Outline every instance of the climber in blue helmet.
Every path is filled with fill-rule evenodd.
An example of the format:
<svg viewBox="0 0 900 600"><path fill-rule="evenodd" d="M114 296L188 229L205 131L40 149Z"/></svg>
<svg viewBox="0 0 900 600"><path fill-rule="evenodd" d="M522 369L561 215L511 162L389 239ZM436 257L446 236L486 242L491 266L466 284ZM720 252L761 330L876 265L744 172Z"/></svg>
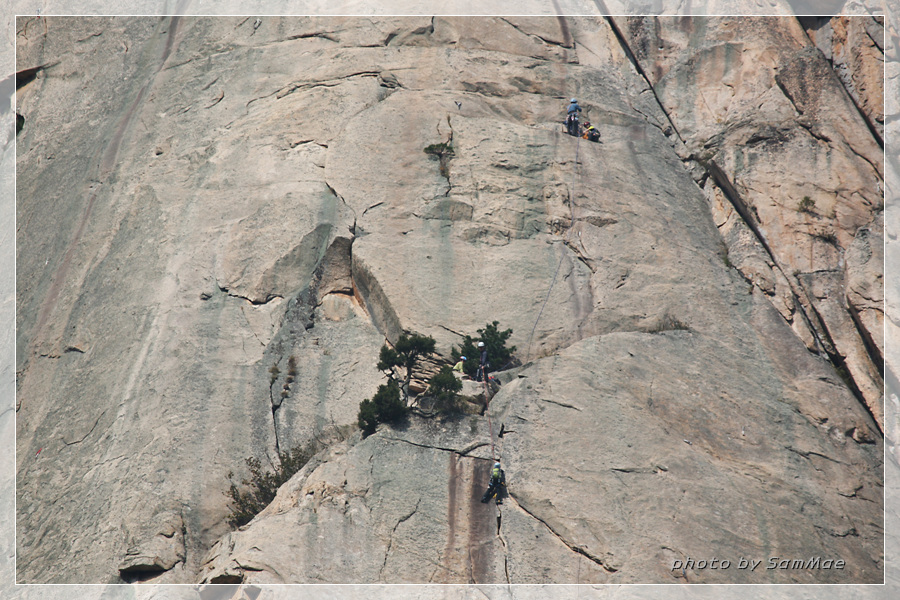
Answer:
<svg viewBox="0 0 900 600"><path fill-rule="evenodd" d="M582 109L578 104L576 98L572 98L570 103L567 109L566 128L568 134L574 136L579 136L578 113L582 111Z"/></svg>
<svg viewBox="0 0 900 600"><path fill-rule="evenodd" d="M582 108L578 104L576 99L572 98L568 107L567 112L568 115L572 115L574 113L581 112Z"/></svg>

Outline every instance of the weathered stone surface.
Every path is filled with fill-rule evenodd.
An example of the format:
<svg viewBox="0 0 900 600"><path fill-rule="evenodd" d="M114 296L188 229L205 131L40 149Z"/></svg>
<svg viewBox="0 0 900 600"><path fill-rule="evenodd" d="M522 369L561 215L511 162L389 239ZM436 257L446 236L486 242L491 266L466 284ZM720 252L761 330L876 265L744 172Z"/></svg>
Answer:
<svg viewBox="0 0 900 600"><path fill-rule="evenodd" d="M255 573L245 580L266 583L343 581L349 583L380 581L451 581L482 580L503 567L495 560L472 562L468 552L473 545L500 545L487 517L492 508L478 502L480 482L489 468L484 460L463 457L430 445L452 447L448 438L436 442L429 436L418 436L428 447L413 445L398 438L373 437L351 449L336 447L326 461L309 473L302 472L280 490L278 499L256 520L251 533L234 532L219 542L207 559L203 577L207 582L230 572L242 577L249 566ZM465 524L476 521L486 525L480 532L461 527L456 541L456 519ZM450 478L424 475L449 472ZM268 532L257 538L257 527ZM467 423L458 428L468 431Z"/></svg>
<svg viewBox="0 0 900 600"><path fill-rule="evenodd" d="M849 311L870 348L870 352L879 364L885 352L884 341L884 290L883 273L885 264L884 241L885 224L883 212L869 226L859 229L846 254L845 286Z"/></svg>
<svg viewBox="0 0 900 600"><path fill-rule="evenodd" d="M562 574L574 578L578 562L570 560L571 550L544 525L512 503L499 506L479 502L490 470L490 449L483 439L484 420L471 416L439 425L415 423L398 433L386 430L350 448L336 447L314 467L307 467L280 490L278 498L244 531L233 532L218 542L206 560L203 581L215 581L228 576L243 578L245 582L268 583L337 581L350 582L392 581L397 582L553 582ZM605 573L596 564L581 565L582 582L605 582ZM547 562L541 569L517 562L516 556L529 556L538 551Z"/></svg>
<svg viewBox="0 0 900 600"><path fill-rule="evenodd" d="M386 428L355 446L334 448L283 486L276 501L243 530L224 537L206 558L205 582L228 576L255 583L342 581L593 582L676 581L685 575L671 570L671 561L709 554L737 561L734 548L781 557L836 552L859 579L880 578L880 562L870 559L880 539L880 478L868 468L879 447L854 441L855 432L877 439L868 419L824 361L807 354L758 292L746 328L758 330L763 351L753 358L746 353L747 338L715 339L696 332L616 333L584 340L523 370L491 402L497 448L506 470L510 497L501 508L478 503L489 471L486 419L474 416L443 424L414 422L397 430ZM759 581L757 574L688 570L689 581ZM844 575L768 571L764 582L842 580ZM794 515L794 528L776 527L764 505L782 505ZM868 514L849 523L843 515L852 505ZM790 347L807 359L784 360ZM765 380L754 375L757 369L778 374ZM588 430L591 444L575 444ZM712 495L717 499L713 507L703 499ZM693 357L673 363L671 356Z"/></svg>
<svg viewBox="0 0 900 600"><path fill-rule="evenodd" d="M226 59L212 70L192 53L216 57L228 47L249 60L253 52L240 41L250 37L253 26L238 19L200 20L73 21L51 19L23 44L23 56L58 64L22 89L21 109L52 133L46 138L34 128L20 133L19 224L19 255L19 432L19 502L35 508L21 514L20 581L34 573L44 581L71 580L63 556L83 556L81 575L99 582L115 577L117 564L128 548L120 526L148 520L162 506L184 504L189 562L179 581L190 580L204 551L225 530L224 476L247 456L273 454L277 439L276 422L286 416L319 415L283 432L285 444L299 443L323 424L356 422L353 392L362 394L379 344L373 327L354 329L354 314L330 305L307 322L342 318L350 323L338 337L342 348L365 348L366 364L341 386L348 369L332 372L323 356L329 347L296 340L310 356L298 355L303 385L342 394L350 408L298 407L308 396L289 396L274 420L266 370L277 360L283 367L294 346L281 341L297 326L291 300L312 281L324 280L323 297L348 285L327 285L347 278L349 258L345 242L343 276L333 259L317 269L332 241L348 236L354 217L321 178L326 138L313 141L332 120L299 115L290 103L258 110L268 78ZM44 537L62 517L70 527L93 532L87 536ZM87 125L74 131L65 102ZM68 486L68 492L57 501L53 482ZM79 79L92 63L102 67ZM56 202L54 212L42 207L46 201ZM95 149L93 156L70 148Z"/></svg>
<svg viewBox="0 0 900 600"><path fill-rule="evenodd" d="M801 17L800 21L816 46L832 65L845 88L865 116L868 123L880 140L884 140L884 44L885 40L884 17L874 16L840 17Z"/></svg>
<svg viewBox="0 0 900 600"><path fill-rule="evenodd" d="M829 340L835 348L840 348L847 377L851 378L854 384L864 398L879 398L882 394L883 381L877 366L870 360L864 360L868 355L866 344L866 330L859 326L853 318L852 308L847 305L844 296L843 273L834 271L820 271L812 273L804 273L797 276L807 296L811 301L816 315L829 325ZM879 426L883 424L883 406L881 402L868 402L868 407ZM873 278L867 281L877 285L877 280Z"/></svg>
<svg viewBox="0 0 900 600"><path fill-rule="evenodd" d="M844 412L835 401L830 408L808 400L822 362L791 366L781 383L771 379L764 385L745 370L753 364L738 346L694 332L675 331L658 334L615 333L577 343L553 358L544 359L522 378L508 385L492 402L495 419L504 423L503 455L511 492L515 502L544 522L572 546L577 547L614 572L609 581L646 580L648 570L660 581L683 575L671 571L671 560L704 555L730 557L736 548L766 548L771 555L787 556L805 552L822 543L815 522L830 512L840 523L847 497L856 489L873 500L881 494L878 478L866 473L867 454L878 451L846 439L843 432L864 424L864 417ZM806 470L825 481L833 459L858 466L833 480L835 493L820 496L814 487L790 490L784 485ZM810 523L781 531L753 508L770 502L793 504L796 517ZM878 509L868 514L868 535L857 528L845 547L848 556L860 549L861 538L878 539ZM718 488L714 507L695 499L712 480L729 482ZM721 582L722 572L688 570L689 581ZM880 567L861 551L856 568L877 577ZM761 298L753 308L757 319L778 325ZM824 433L814 447L797 445L814 428ZM824 399L841 387L839 380L830 378L817 397ZM750 379L725 383L737 361ZM580 438L584 429L592 432L592 444L576 446L569 441ZM688 357L675 368L659 359L672 355ZM697 384L694 373L708 377L722 385ZM759 581L752 576L728 574L731 581ZM539 562L519 553L516 559L537 568ZM778 424L763 432L753 421ZM648 541L637 548L631 540L635 534ZM715 353L715 364L694 359ZM854 525L844 522L844 530L831 535L844 536ZM800 345L784 335L782 343ZM789 575L769 573L776 581ZM821 420L826 411L836 422ZM598 354L606 359L596 366ZM508 541L515 533L503 532Z"/></svg>
<svg viewBox="0 0 900 600"><path fill-rule="evenodd" d="M804 311L806 307L802 305L796 296L787 277L773 259L762 242L754 233L722 191L711 179L706 179L704 186L704 191L710 206L713 218L719 230L725 245L723 249L723 260L735 266L748 281L766 294L779 313L791 326L793 331L804 343L810 351L818 353L825 351L822 344L817 338L810 322Z"/></svg>
<svg viewBox="0 0 900 600"><path fill-rule="evenodd" d="M21 91L28 120L19 138L18 221L18 574L20 582L116 581L137 524L174 509L184 519L184 559L156 580L170 582L675 582L670 562L686 553L832 553L848 561L845 572L687 573L688 579L709 582L877 582L882 574L879 428L820 356L820 325L805 326L790 260L813 249L812 272L841 258L837 246L811 241L797 218L832 228L849 266L825 286L827 305L843 318L833 287L844 280L863 327L871 328L878 295L859 270L877 271L872 220L879 183L853 151L869 150L839 106L822 90L818 116L829 142L805 140L777 158L799 164L790 185L809 186L814 163L827 180L815 207L835 206L836 217L763 209L767 171L736 169L747 129L711 129L715 118L695 112L702 93L690 83L669 83L666 97L686 100L675 122L683 144L604 19L278 18L47 21L47 29L19 42L25 56L51 64ZM375 367L381 344L411 330L438 339L434 369L464 335L495 319L512 330L523 368L507 377L488 414L421 422L329 447L281 490L275 502L242 531L225 533L226 472L241 474L247 455L266 459L329 430L345 431L382 380ZM716 189L703 192L696 182L712 179L682 159L714 137L715 162L771 221L762 239ZM751 52L733 66L779 90L769 65L778 65L786 89L818 82L798 68L812 58ZM499 509L477 502L486 482L491 435L506 467L512 497ZM590 144L561 134L562 108L572 94L578 96L604 143ZM761 110L798 137L808 134L783 96ZM134 564L166 566L173 557L139 533ZM455 152L442 160L423 151L436 143L451 143ZM752 85L741 98L741 111L761 97ZM807 39L786 25L775 41ZM297 373L287 382L289 357L296 356Z"/></svg>
<svg viewBox="0 0 900 600"><path fill-rule="evenodd" d="M321 432L356 423L359 404L362 399L374 395L380 381L376 367L379 350L384 341L383 336L377 331L353 297L341 294L328 294L316 310L315 327L300 335L284 328L275 339L267 358L271 357L271 364L278 362L282 374L269 386L279 447L284 451L307 442ZM289 369L286 363L292 354L297 358L297 374L293 382L287 383ZM283 389L288 392L287 397L281 398Z"/></svg>
<svg viewBox="0 0 900 600"><path fill-rule="evenodd" d="M836 281L847 278L845 257L860 229L868 227L883 210L883 159L879 139L874 136L825 57L812 44L798 20L751 18L677 19L629 17L615 21L694 161L707 168L716 188L707 192L730 252L734 251L741 273L771 297L775 305L811 348L818 346L836 362L844 363L880 427L883 399L879 354L870 352L872 332L857 324L845 291L838 284L811 288L802 281L821 278L823 272ZM880 70L872 70L873 59L859 58L866 67L847 66L868 82L857 87L883 88ZM863 18L840 21L842 30L865 27ZM808 322L816 339L804 331ZM723 197L734 207L723 208ZM759 242L749 242L750 232Z"/></svg>
<svg viewBox="0 0 900 600"><path fill-rule="evenodd" d="M138 579L149 576L156 577L161 572L171 570L176 564L184 562L185 556L184 523L180 514L171 511L158 514L137 533L131 537L129 546L118 569L125 579Z"/></svg>
<svg viewBox="0 0 900 600"><path fill-rule="evenodd" d="M377 325L394 341L404 328L434 336L444 354L460 338L452 332L472 331L472 324L499 320L502 325L521 323L510 340L527 353L531 326L541 313L533 339L532 356L546 354L578 338L603 330L644 326L668 311L676 314L690 283L670 278L670 270L651 264L634 266L636 256L660 237L672 237L675 253L696 245L706 253L715 251L715 236L704 221L705 208L698 204L672 204L672 198L697 192L693 182L678 167L674 176L662 177L643 161L665 160L664 138L635 114L625 119L629 107L610 82L607 110L621 111L614 124L603 126L611 139L604 146L588 145L579 148L580 172L571 176L575 148L561 141L554 125L546 121L536 126L488 118L485 100L468 100L458 113L446 110L453 96L443 103L417 100L417 95L400 92L358 118L360 124L330 148L326 175L338 194L356 210L361 231L353 250L354 278ZM378 148L386 158L395 153L410 178L398 186L383 174L380 162L372 172L352 168ZM422 149L429 142L443 142L451 138L455 150L446 179ZM472 207L472 219L432 218L449 196ZM632 178L605 163L610 155L625 156L637 163L645 178ZM633 297L653 284L663 296L636 316ZM402 117L408 125L402 129L387 127L372 137L362 122L389 123ZM677 222L648 220L649 213L662 209L680 211ZM612 294L603 284L629 280L630 288ZM568 245L556 234L570 226L575 217ZM549 300L546 293L555 275L564 283L552 288ZM628 214L611 218L610 213L627 206ZM550 119L551 106L535 106ZM513 281L503 275L513 269L520 275ZM574 207L567 207L569 190L574 193ZM612 74L594 73L592 83ZM602 185L594 176L607 170ZM400 254L390 250L399 246L410 249ZM540 313L545 302L555 310ZM513 305L506 300L510 295L520 299ZM443 137L431 137L443 128Z"/></svg>

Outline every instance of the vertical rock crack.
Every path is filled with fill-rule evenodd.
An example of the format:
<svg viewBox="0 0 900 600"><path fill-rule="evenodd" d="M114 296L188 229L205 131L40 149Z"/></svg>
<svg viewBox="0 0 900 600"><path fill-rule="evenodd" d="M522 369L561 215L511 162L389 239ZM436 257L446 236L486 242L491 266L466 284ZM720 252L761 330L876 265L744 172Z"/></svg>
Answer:
<svg viewBox="0 0 900 600"><path fill-rule="evenodd" d="M411 518L417 511L421 501L421 496L417 501L415 506L410 513L400 518L391 531L388 546L385 554L383 563L379 573L379 580L383 581L383 575L385 567L393 545L393 537L399 525Z"/></svg>

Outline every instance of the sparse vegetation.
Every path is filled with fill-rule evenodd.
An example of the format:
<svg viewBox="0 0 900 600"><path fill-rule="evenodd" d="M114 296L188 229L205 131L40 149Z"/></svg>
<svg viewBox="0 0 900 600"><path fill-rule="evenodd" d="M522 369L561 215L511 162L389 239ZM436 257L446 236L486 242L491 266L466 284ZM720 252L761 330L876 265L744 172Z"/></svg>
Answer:
<svg viewBox="0 0 900 600"><path fill-rule="evenodd" d="M676 318L666 313L659 321L659 322L649 329L647 333L661 333L666 331L687 330L691 330L688 326Z"/></svg>
<svg viewBox="0 0 900 600"><path fill-rule="evenodd" d="M425 147L423 151L427 154L435 156L439 159L439 169L442 176L449 179L449 161L455 154L453 147L450 142L443 142L445 143L432 144Z"/></svg>
<svg viewBox="0 0 900 600"><path fill-rule="evenodd" d="M441 157L449 155L451 156L455 153L452 146L448 141L443 143L432 144L424 148L424 153Z"/></svg>
<svg viewBox="0 0 900 600"><path fill-rule="evenodd" d="M249 473L249 479L241 479L240 486L234 482L234 474L231 470L227 475L231 485L225 494L233 501L227 521L232 528L236 529L248 523L274 499L279 487L286 482L306 464L314 454L315 444L311 444L299 445L287 452L279 453L279 464L273 467L274 471L264 471L259 459L252 457L245 460Z"/></svg>
<svg viewBox="0 0 900 600"><path fill-rule="evenodd" d="M445 365L441 368L440 372L431 379L427 392L434 400L433 406L436 413L445 415L461 413L461 408L458 393L462 388L462 383L454 374L450 366Z"/></svg>
<svg viewBox="0 0 900 600"><path fill-rule="evenodd" d="M815 206L815 201L808 196L804 196L800 202L797 210L800 212L805 212L811 214L815 214L814 210Z"/></svg>
<svg viewBox="0 0 900 600"><path fill-rule="evenodd" d="M270 377L270 386L274 384L278 377L280 373L280 369L278 368L277 363L272 365L273 366L269 369Z"/></svg>
<svg viewBox="0 0 900 600"><path fill-rule="evenodd" d="M727 268L733 268L734 266L730 259L728 246L723 239L719 239L719 251L718 253L722 260L724 264Z"/></svg>
<svg viewBox="0 0 900 600"><path fill-rule="evenodd" d="M388 382L378 386L378 390L371 400L363 400L359 405L359 412L356 417L357 423L365 436L372 435L379 423L396 423L403 420L409 413L409 383L412 379L421 357L434 352L434 337L415 334L410 335L402 334L393 348L384 343L381 350L376 368L388 377ZM396 369L404 369L402 387ZM404 396L400 398L401 391Z"/></svg>
<svg viewBox="0 0 900 600"><path fill-rule="evenodd" d="M449 365L445 365L429 380L427 389L410 404L409 389L412 378L421 379L421 358L435 352L435 340L429 336L414 334L402 334L393 348L385 343L381 349L377 366L388 378L387 383L381 385L373 398L362 400L356 420L365 438L375 432L379 423L399 423L413 410L419 416L428 417L457 415L465 412L464 403L459 395L463 385ZM478 330L479 338L465 336L461 349L472 358L465 365L466 370L473 375L477 369L480 355L476 347L477 341L484 341L488 354L488 361L500 368L516 360L512 357L515 347L507 347L506 342L512 334L512 329L500 331L499 322L495 321ZM462 351L455 348L451 353L453 361L458 361ZM426 401L421 405L417 405L420 399Z"/></svg>
<svg viewBox="0 0 900 600"><path fill-rule="evenodd" d="M513 329L499 330L499 321L494 321L478 331L478 337L465 336L459 349L454 348L451 352L451 358L454 363L459 360L462 355L467 357L464 367L465 372L471 377L475 376L478 369L480 358L480 352L476 346L479 341L484 342L487 353L487 361L492 367L493 371L503 370L514 361L513 354L516 350L516 346L506 347L506 342L513 333Z"/></svg>
<svg viewBox="0 0 900 600"><path fill-rule="evenodd" d="M408 392L409 384L418 366L419 358L435 352L435 340L429 336L414 334L410 335L402 334L393 348L386 344L382 346L377 368L385 373L389 378L394 379L398 377L395 369L402 368L405 372L402 388L404 403L408 401Z"/></svg>
<svg viewBox="0 0 900 600"><path fill-rule="evenodd" d="M296 357L292 354L288 360L288 368L287 375L283 384L281 394L282 399L288 397L290 390L290 384L294 382L297 373L296 366ZM277 380L281 372L276 362L269 370L270 376L270 388Z"/></svg>
<svg viewBox="0 0 900 600"><path fill-rule="evenodd" d="M419 365L419 358L435 352L435 340L429 336L402 334L393 348L386 344L382 346L377 366L388 378L387 383L380 386L372 400L366 399L361 402L358 414L358 424L365 437L375 432L378 423L396 423L407 417L409 410L408 405L409 385ZM403 370L402 386L398 372L398 368Z"/></svg>
<svg viewBox="0 0 900 600"><path fill-rule="evenodd" d="M411 410L424 417L457 415L466 412L459 393L463 386L449 365L445 365L429 381L428 389L419 397L427 401L424 408L410 408L409 387L411 380L417 376L421 358L435 352L435 340L429 336L414 334L409 335L403 334L392 348L386 344L382 347L377 368L385 373L389 381L381 385L373 398L363 400L360 404L357 423L365 437L374 433L379 423L398 423L408 416ZM473 373L478 364L475 342L484 340L490 360L509 363L515 347L507 348L506 341L512 333L511 328L501 332L498 328L499 323L495 321L479 331L480 338L466 337L462 348L469 347L473 359L470 367ZM454 360L458 360L459 350L453 350Z"/></svg>
<svg viewBox="0 0 900 600"><path fill-rule="evenodd" d="M387 383L380 386L371 400L366 399L361 402L358 414L358 424L365 437L375 432L378 423L396 423L404 419L407 415L409 410L405 402L401 401L399 384L392 377Z"/></svg>
<svg viewBox="0 0 900 600"><path fill-rule="evenodd" d="M814 234L814 237L834 246L838 248L838 240L836 234L832 231L826 231Z"/></svg>

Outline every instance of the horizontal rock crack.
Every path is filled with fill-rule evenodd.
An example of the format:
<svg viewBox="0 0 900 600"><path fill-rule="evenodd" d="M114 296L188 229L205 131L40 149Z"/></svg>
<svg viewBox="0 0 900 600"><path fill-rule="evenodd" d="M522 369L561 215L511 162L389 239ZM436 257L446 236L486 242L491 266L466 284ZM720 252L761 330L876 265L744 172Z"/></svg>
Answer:
<svg viewBox="0 0 900 600"><path fill-rule="evenodd" d="M278 294L268 293L264 299L254 299L232 292L226 287L218 285L220 291L224 293L228 296L244 300L255 306L259 306L267 304L276 299L283 299L283 296Z"/></svg>
<svg viewBox="0 0 900 600"><path fill-rule="evenodd" d="M655 474L659 471L667 471L667 468L660 466L652 466L650 467L614 467L610 469L615 472L625 473L648 474Z"/></svg>
<svg viewBox="0 0 900 600"><path fill-rule="evenodd" d="M525 36L536 38L547 44L560 47L566 49L574 49L574 43L570 43L566 46L566 42L561 42L549 39L535 33L529 33L524 31L519 27L505 18L501 18L500 20L505 22ZM536 59L540 57L532 57Z"/></svg>
<svg viewBox="0 0 900 600"><path fill-rule="evenodd" d="M557 405L563 407L576 410L577 411L582 412L582 409L572 405L557 401L544 398L540 399L545 402Z"/></svg>
<svg viewBox="0 0 900 600"><path fill-rule="evenodd" d="M448 448L418 443L398 438L384 437L383 439L390 441L401 442L423 448L439 450L442 451L453 452L462 456L468 456L470 452L478 448L488 446L488 442L475 442L466 446L461 449ZM476 459L480 457L472 457Z"/></svg>
<svg viewBox="0 0 900 600"><path fill-rule="evenodd" d="M806 451L795 448L791 446L785 446L785 450L786 449L808 459L812 456L817 456L838 464L846 464L838 460L823 454L813 451Z"/></svg>
<svg viewBox="0 0 900 600"><path fill-rule="evenodd" d="M256 99L256 100L268 97L274 94L278 100L293 93L298 90L312 89L318 87L334 87L344 80L359 77L376 77L381 73L378 71L361 71L328 80L304 82L295 82L276 91Z"/></svg>
<svg viewBox="0 0 900 600"><path fill-rule="evenodd" d="M334 35L336 32L325 31L327 32L316 32L292 35L281 41L291 41L301 39L316 38L320 38L335 42L339 41Z"/></svg>

